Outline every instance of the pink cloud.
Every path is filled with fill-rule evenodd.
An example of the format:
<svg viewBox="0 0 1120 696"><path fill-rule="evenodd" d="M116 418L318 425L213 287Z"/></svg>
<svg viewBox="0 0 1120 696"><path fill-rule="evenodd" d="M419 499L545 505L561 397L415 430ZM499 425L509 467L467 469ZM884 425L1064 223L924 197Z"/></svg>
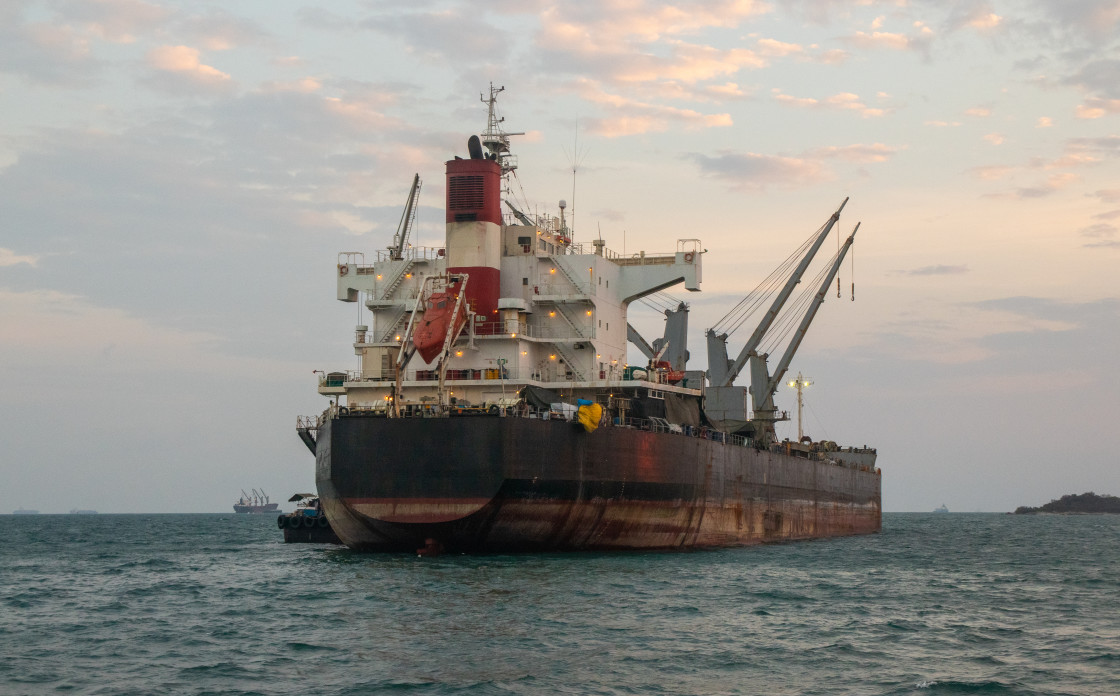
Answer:
<svg viewBox="0 0 1120 696"><path fill-rule="evenodd" d="M1120 114L1120 99L1088 98L1084 104L1078 106L1075 112L1076 117L1080 119L1098 119L1110 114Z"/></svg>
<svg viewBox="0 0 1120 696"><path fill-rule="evenodd" d="M790 106L801 108L812 108L856 111L865 117L875 117L884 115L886 111L881 108L867 106L857 94L845 92L836 94L822 99L799 97L795 97L781 93L776 87L773 91L775 101Z"/></svg>
<svg viewBox="0 0 1120 696"><path fill-rule="evenodd" d="M792 187L809 184L834 178L834 173L824 164L829 160L838 160L856 163L875 163L884 162L898 152L899 148L889 146L882 143L873 143L815 148L795 156L725 151L710 156L697 153L688 156L699 168L703 175L721 179L729 183L733 189L750 190L761 190L770 185Z"/></svg>
<svg viewBox="0 0 1120 696"><path fill-rule="evenodd" d="M1015 171L1015 167L995 165L976 167L969 170L972 175L984 180L997 180L1005 177Z"/></svg>
<svg viewBox="0 0 1120 696"><path fill-rule="evenodd" d="M742 190L763 189L770 185L783 186L793 186L814 183L830 177L820 162L806 158L766 155L755 153L741 153L723 152L713 156L695 154L690 157L697 165L703 175L721 179L730 184L732 188Z"/></svg>
<svg viewBox="0 0 1120 696"><path fill-rule="evenodd" d="M757 43L758 53L761 55L771 57L782 57L794 55L802 55L806 52L803 47L797 44L787 43L771 39L759 39Z"/></svg>
<svg viewBox="0 0 1120 696"><path fill-rule="evenodd" d="M859 144L844 146L830 146L811 150L806 154L818 158L834 158L854 162L884 162L897 153L899 148L889 146L882 143L875 143L871 144Z"/></svg>
<svg viewBox="0 0 1120 696"><path fill-rule="evenodd" d="M0 267L7 267L24 264L34 267L38 266L39 257L32 255L20 255L9 249L0 247Z"/></svg>
<svg viewBox="0 0 1120 696"><path fill-rule="evenodd" d="M149 51L147 58L150 66L157 70L183 75L198 83L211 84L228 83L231 79L229 75L213 67L200 62L198 49L186 46L161 46Z"/></svg>
<svg viewBox="0 0 1120 696"><path fill-rule="evenodd" d="M586 123L590 132L606 137L618 137L649 132L662 132L669 129L672 124L679 124L689 129L731 126L733 121L728 113L706 114L690 109L685 109L645 102L605 91L598 83L585 79L576 84L577 91L584 100L601 106L614 113L609 117L588 119Z"/></svg>

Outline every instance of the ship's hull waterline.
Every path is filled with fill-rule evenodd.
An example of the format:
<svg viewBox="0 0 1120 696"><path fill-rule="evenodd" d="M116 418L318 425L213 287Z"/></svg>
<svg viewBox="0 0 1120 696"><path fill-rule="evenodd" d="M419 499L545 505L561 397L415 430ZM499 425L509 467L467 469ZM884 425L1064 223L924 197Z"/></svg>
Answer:
<svg viewBox="0 0 1120 696"><path fill-rule="evenodd" d="M359 551L414 551L434 543L447 552L654 549L736 546L878 532L881 526L881 491L879 471L870 466L811 459L684 435L607 426L590 433L570 422L513 417L389 418L342 416L323 420L318 431L316 477L323 509L342 542Z"/></svg>

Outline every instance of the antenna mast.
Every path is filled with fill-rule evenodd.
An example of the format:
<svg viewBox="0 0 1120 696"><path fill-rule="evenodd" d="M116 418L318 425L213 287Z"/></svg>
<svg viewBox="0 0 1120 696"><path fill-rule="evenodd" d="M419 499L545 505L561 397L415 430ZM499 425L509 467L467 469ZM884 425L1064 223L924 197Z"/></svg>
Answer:
<svg viewBox="0 0 1120 696"><path fill-rule="evenodd" d="M480 95L480 101L488 105L488 119L487 130L482 134L481 143L489 152L488 158L496 161L500 164L503 177L517 169L516 157L510 154L510 144L509 137L515 135L524 135L524 132L508 133L503 130L501 125L504 121L504 117L499 116L496 107L497 95L505 90L504 86L495 88L491 82L489 99Z"/></svg>
<svg viewBox="0 0 1120 696"><path fill-rule="evenodd" d="M804 436L802 423L803 395L803 389L814 384L811 380L805 379L799 371L797 378L786 383L797 390L798 418L798 442L801 442Z"/></svg>

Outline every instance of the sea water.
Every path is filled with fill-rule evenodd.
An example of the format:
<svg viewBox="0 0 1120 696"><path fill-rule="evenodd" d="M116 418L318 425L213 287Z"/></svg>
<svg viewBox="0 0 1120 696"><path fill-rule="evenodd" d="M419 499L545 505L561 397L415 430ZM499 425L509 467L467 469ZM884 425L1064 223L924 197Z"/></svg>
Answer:
<svg viewBox="0 0 1120 696"><path fill-rule="evenodd" d="M273 516L229 515L0 516L6 529L0 549L0 694L486 694L1120 694L1120 516L1019 516L992 514L886 514L881 534L747 548L699 551L418 557L412 554L364 555L329 545L284 544Z"/></svg>

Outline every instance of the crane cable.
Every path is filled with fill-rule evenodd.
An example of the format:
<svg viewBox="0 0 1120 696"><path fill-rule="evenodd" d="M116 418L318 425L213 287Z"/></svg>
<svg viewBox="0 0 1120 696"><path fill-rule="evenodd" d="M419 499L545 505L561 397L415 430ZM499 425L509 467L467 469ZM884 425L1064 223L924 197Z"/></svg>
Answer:
<svg viewBox="0 0 1120 696"><path fill-rule="evenodd" d="M819 227L792 253L752 291L735 305L730 311L713 326L712 331L716 333L723 333L729 336L739 329L758 309L767 298L775 294L788 278L792 269L801 259L828 223L828 221Z"/></svg>

